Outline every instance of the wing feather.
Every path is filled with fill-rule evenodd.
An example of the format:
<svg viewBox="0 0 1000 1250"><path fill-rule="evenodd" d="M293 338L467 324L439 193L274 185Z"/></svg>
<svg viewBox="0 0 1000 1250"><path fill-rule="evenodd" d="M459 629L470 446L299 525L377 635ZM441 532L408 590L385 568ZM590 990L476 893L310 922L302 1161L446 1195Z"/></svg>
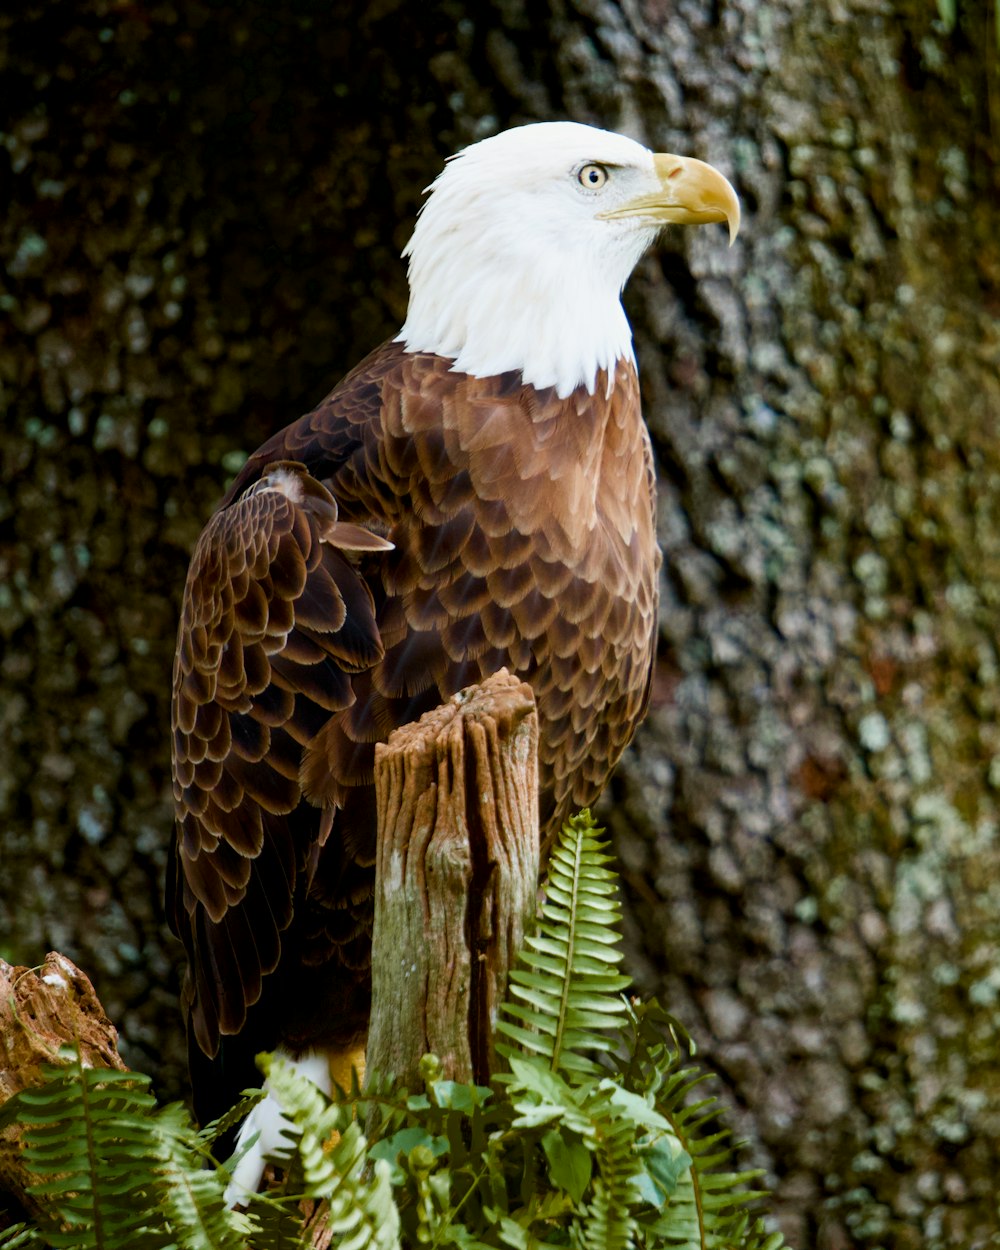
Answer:
<svg viewBox="0 0 1000 1250"><path fill-rule="evenodd" d="M184 994L193 1048L214 1056L222 1035L238 1034L244 1057L276 1044L344 1044L363 1030L367 1012L375 834L372 782L375 744L464 686L506 665L533 683L540 716L541 809L548 832L574 807L593 801L634 728L647 696L655 632L656 570L651 452L640 418L635 373L621 366L610 399L604 381L565 400L523 386L517 374L478 379L451 372L450 362L390 344L361 364L321 405L269 441L248 462L197 545L185 593L174 679L174 769L178 822L169 886L171 914L191 964ZM199 1111L212 1115L226 1103L201 1091ZM241 1070L230 1040L225 1061Z"/></svg>
<svg viewBox="0 0 1000 1250"><path fill-rule="evenodd" d="M180 830L174 920L198 972L188 980L186 998L197 1040L210 1055L218 1048L219 1034L243 1027L247 1009L259 998L263 978L277 963L280 932L291 919L297 885L309 844L293 847L285 824L272 819L292 816L302 804L301 753L330 717L354 702L349 671L383 655L370 594L355 566L337 550L336 503L300 464L279 463L212 519L196 549L185 592L174 681L175 790ZM261 946L256 902L266 901L267 941ZM357 550L367 547L356 525L342 531ZM264 832L280 828L280 852ZM380 551L388 545L376 536L367 549ZM278 858L283 871L265 881Z"/></svg>

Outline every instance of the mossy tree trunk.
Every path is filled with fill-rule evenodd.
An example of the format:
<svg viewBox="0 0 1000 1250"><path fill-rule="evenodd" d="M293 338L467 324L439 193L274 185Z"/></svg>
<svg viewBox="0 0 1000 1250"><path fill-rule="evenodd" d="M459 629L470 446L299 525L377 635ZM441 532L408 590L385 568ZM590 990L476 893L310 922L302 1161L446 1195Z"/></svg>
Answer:
<svg viewBox="0 0 1000 1250"><path fill-rule="evenodd" d="M172 636L187 554L227 475L275 427L306 409L361 353L399 326L406 295L400 252L423 187L448 151L500 125L559 115L591 121L715 161L734 178L746 203L745 230L730 251L718 231L675 232L641 270L628 292L661 477L662 641L652 714L615 782L610 813L627 881L633 971L692 1028L723 1076L753 1157L770 1169L785 1230L802 1246L967 1246L995 1232L998 883L1000 490L998 54L992 4L974 0L947 31L932 0L783 0L324 4L32 0L1 15L4 184L12 189L1 231L0 380L5 411L0 502L0 957L28 964L55 946L82 964L123 1033L123 1054L175 1095L182 1085L174 948L165 936L159 895L170 820L166 724Z"/></svg>

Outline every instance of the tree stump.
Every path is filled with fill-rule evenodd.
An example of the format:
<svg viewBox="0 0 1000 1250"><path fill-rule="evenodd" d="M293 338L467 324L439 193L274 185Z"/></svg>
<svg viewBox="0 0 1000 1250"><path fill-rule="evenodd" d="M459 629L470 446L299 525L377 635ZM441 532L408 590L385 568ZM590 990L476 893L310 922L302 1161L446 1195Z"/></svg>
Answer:
<svg viewBox="0 0 1000 1250"><path fill-rule="evenodd" d="M440 1058L446 1078L485 1083L496 1066L493 1036L510 969L535 910L539 868L537 717L531 688L503 669L479 685L468 688L415 723L399 728L376 752L375 774L379 831L373 942L373 1008L367 1055L368 1071L393 1077L411 1087L417 1082L419 1059L429 1051Z"/></svg>
<svg viewBox="0 0 1000 1250"><path fill-rule="evenodd" d="M127 1070L117 1051L118 1033L105 1013L88 978L65 956L52 952L40 968L16 967L0 960L0 1105L24 1089L43 1083L42 1066L59 1061L59 1048L67 1042L79 1046L86 1067ZM20 1161L19 1132L15 1125L0 1132L0 1190L15 1196L29 1215L39 1217L44 1207L26 1191L32 1180Z"/></svg>

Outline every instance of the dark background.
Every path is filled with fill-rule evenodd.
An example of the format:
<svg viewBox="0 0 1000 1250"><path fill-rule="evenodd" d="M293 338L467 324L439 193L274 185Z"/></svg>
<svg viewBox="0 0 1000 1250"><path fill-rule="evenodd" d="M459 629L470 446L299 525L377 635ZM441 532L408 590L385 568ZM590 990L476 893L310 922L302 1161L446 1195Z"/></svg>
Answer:
<svg viewBox="0 0 1000 1250"><path fill-rule="evenodd" d="M168 689L177 611L188 553L228 478L271 431L310 407L361 354L399 327L407 299L401 252L423 189L455 148L509 124L565 116L627 131L655 148L709 158L735 181L744 203L744 233L728 251L721 230L673 231L636 274L628 293L660 475L663 620L653 709L606 803L625 877L630 966L643 991L657 991L699 1038L753 1161L766 1167L784 1231L799 1247L974 1247L996 1234L1000 879L997 608L1000 597L1000 221L998 48L992 3L962 4L946 22L931 0L766 0L491 3L76 3L25 4L0 15L0 388L0 956L27 965L56 947L83 966L120 1029L126 1061L152 1074L163 1097L184 1096L177 948L162 923L162 879L169 832Z"/></svg>

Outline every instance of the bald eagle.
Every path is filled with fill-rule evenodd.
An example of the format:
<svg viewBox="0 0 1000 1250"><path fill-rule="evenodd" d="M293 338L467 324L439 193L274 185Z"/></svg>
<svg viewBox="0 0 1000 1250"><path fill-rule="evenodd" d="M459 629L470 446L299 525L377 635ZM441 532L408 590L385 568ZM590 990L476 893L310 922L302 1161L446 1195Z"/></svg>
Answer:
<svg viewBox="0 0 1000 1250"><path fill-rule="evenodd" d="M169 914L189 960L183 991L197 1112L203 1119L221 1112L254 1077L253 1055L280 1046L294 1054L350 1050L365 1038L370 1006L370 958L376 831L373 785L374 745L462 688L505 666L532 685L539 715L540 806L543 843L573 810L594 802L643 715L649 697L657 608L654 471L621 289L665 223L740 223L736 193L715 169L695 159L653 153L630 139L577 123L527 125L475 143L450 160L431 188L406 249L411 300L402 330L355 368L317 407L274 436L249 459L199 538L185 587L173 678L173 769L177 824L168 878Z"/></svg>

